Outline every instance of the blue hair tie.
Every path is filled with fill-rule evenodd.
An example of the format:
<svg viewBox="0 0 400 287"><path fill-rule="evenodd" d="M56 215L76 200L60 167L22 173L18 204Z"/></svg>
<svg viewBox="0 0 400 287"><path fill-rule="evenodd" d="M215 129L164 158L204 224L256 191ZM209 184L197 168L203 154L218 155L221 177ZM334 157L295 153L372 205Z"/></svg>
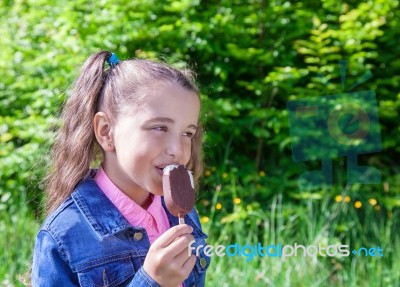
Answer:
<svg viewBox="0 0 400 287"><path fill-rule="evenodd" d="M106 59L108 60L106 60L110 67L111 68L112 68L118 64L120 62L118 58L114 53L110 53L110 56Z"/></svg>

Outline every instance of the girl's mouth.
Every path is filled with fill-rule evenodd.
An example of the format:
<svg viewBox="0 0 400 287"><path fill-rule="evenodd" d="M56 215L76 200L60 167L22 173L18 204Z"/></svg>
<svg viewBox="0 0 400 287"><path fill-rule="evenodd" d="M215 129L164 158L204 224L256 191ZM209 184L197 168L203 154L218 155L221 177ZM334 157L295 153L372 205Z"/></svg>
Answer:
<svg viewBox="0 0 400 287"><path fill-rule="evenodd" d="M157 167L156 168L158 173L162 176L163 174L163 168Z"/></svg>

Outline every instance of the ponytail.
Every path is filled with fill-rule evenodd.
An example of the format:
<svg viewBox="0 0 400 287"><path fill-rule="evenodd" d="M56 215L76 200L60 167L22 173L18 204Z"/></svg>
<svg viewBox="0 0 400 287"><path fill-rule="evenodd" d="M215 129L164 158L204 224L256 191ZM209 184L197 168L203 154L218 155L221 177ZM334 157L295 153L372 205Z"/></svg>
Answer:
<svg viewBox="0 0 400 287"><path fill-rule="evenodd" d="M99 98L104 82L106 75L104 71L104 64L106 60L110 55L110 52L102 51L91 56L84 64L79 75L74 84L61 116L62 124L52 150L52 163L50 173L45 179L46 187L46 210L47 214L55 210L72 192L78 183L84 178L88 171L91 163L95 158L94 148L95 144L95 138L93 126L93 119L97 109Z"/></svg>

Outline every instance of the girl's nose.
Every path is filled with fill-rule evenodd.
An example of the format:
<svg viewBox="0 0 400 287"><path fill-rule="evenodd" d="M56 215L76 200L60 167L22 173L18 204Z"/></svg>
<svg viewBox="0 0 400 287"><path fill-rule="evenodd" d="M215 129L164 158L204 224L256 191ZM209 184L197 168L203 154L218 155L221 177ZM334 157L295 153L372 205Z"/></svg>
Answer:
<svg viewBox="0 0 400 287"><path fill-rule="evenodd" d="M166 151L167 155L172 157L176 162L180 162L184 152L184 148L181 137L174 137L169 140L167 145L166 147Z"/></svg>

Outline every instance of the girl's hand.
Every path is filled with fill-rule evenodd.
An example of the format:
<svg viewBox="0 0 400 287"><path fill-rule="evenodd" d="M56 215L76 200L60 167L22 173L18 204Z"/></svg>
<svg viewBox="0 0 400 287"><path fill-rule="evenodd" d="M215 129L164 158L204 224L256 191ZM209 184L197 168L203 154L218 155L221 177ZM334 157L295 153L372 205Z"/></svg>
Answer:
<svg viewBox="0 0 400 287"><path fill-rule="evenodd" d="M191 226L182 223L171 228L154 241L149 250L144 263L143 267L146 273L160 285L163 287L176 287L188 277L194 266L197 258L193 255L189 256L188 250L189 248L189 243L195 239L191 234L193 230Z"/></svg>

